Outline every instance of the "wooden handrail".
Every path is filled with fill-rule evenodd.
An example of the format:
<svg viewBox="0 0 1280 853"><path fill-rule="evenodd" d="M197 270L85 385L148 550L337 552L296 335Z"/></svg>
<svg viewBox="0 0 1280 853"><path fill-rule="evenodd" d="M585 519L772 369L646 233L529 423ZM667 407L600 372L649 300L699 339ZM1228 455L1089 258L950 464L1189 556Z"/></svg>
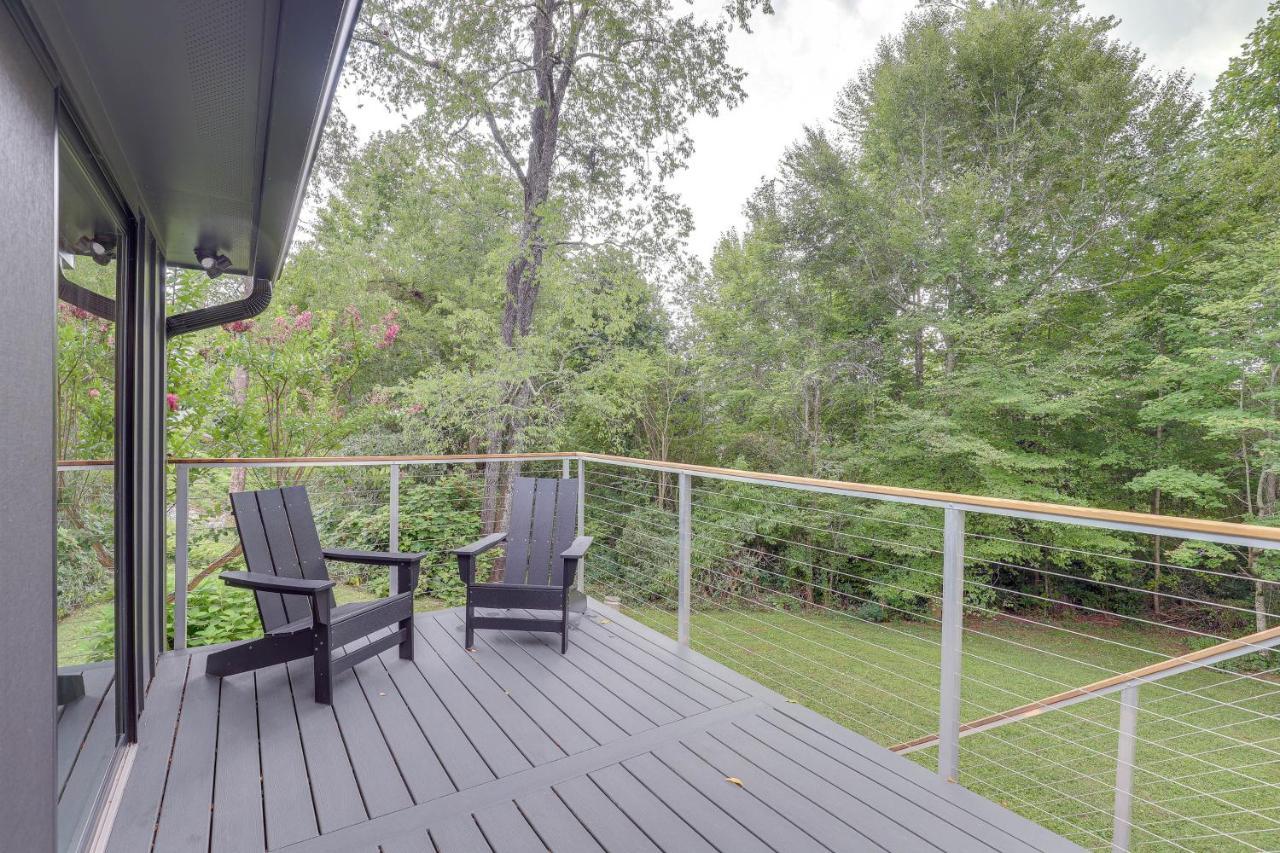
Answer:
<svg viewBox="0 0 1280 853"><path fill-rule="evenodd" d="M959 729L961 736L999 725L1033 717L1080 699L1113 691L1117 688L1132 683L1156 680L1172 670L1240 652L1248 653L1249 648L1263 648L1280 642L1280 625L1273 628L1224 642L1097 681L962 724ZM934 733L889 747L894 752L919 749L937 744L940 735Z"/></svg>
<svg viewBox="0 0 1280 853"><path fill-rule="evenodd" d="M940 491L830 480L586 452L571 451L512 454L457 454L381 456L170 458L169 464L200 465L321 465L429 462L476 462L524 459L574 459L756 483L912 503L1083 524L1142 530L1190 538L1213 537L1280 545L1280 528L1275 528L1220 521L992 497ZM60 461L59 465L85 466L110 465L111 460Z"/></svg>

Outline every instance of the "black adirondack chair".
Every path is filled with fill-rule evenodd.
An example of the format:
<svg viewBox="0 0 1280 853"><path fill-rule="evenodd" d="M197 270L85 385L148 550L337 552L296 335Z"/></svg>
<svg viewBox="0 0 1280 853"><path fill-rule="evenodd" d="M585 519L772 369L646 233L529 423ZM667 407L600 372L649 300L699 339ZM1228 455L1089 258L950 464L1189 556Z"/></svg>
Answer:
<svg viewBox="0 0 1280 853"><path fill-rule="evenodd" d="M508 530L493 534L452 552L458 556L460 577L467 587L465 618L466 648L472 649L475 629L500 629L560 633L562 654L567 650L571 616L580 617L585 610L586 597L574 587L579 567L593 538L575 535L578 479L534 478L516 477L513 486ZM476 556L505 542L505 572L499 581L481 584L475 581ZM476 616L476 607L557 611L554 617Z"/></svg>
<svg viewBox="0 0 1280 853"><path fill-rule="evenodd" d="M206 673L220 677L306 657L313 659L315 701L330 705L333 676L397 644L400 658L413 659L413 592L417 584L423 553L395 553L326 549L321 546L305 487L296 486L262 491L232 493L231 502L248 571L224 572L220 577L226 584L254 590L264 634L263 638L245 641L208 655ZM332 590L336 583L328 577L327 560L393 567L391 594L381 600L335 606ZM392 625L396 631L336 657L333 650Z"/></svg>

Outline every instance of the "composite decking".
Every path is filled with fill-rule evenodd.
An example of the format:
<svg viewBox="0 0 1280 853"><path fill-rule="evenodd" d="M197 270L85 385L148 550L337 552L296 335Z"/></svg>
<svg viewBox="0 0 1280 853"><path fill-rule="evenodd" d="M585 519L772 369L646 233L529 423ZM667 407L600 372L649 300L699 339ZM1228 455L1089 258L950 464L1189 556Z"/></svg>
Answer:
<svg viewBox="0 0 1280 853"><path fill-rule="evenodd" d="M61 675L80 674L84 683L84 695L58 708L56 725L57 749L56 785L59 849L63 849L74 840L87 818L109 766L116 746L114 666L110 661L77 667L59 669Z"/></svg>
<svg viewBox="0 0 1280 853"><path fill-rule="evenodd" d="M411 851L735 851L1042 851L1079 850L1062 838L819 716L594 601L562 657L555 637L517 632L478 632L476 652L464 651L458 611L417 615L415 662L399 660L394 649L335 679L333 707L313 703L309 661L294 663L219 680L204 675L204 651L165 655L148 693L137 750L109 841L111 851L254 851L404 853Z"/></svg>

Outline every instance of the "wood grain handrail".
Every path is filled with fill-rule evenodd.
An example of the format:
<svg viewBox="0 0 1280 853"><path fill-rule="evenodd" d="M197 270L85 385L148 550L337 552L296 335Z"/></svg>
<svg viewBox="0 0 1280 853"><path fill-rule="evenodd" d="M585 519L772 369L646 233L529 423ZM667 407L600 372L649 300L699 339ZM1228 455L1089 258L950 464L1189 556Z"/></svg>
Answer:
<svg viewBox="0 0 1280 853"><path fill-rule="evenodd" d="M1280 546L1280 528L1211 520L974 495L931 490L821 479L595 453L571 451L499 454L457 454L382 456L169 458L168 463L188 465L322 465L430 462L476 462L509 460L564 459L591 461L669 472L827 492L865 498L903 501L923 505L1013 515L1029 518L1144 531L1191 538L1220 538L1260 544L1264 547ZM110 460L61 461L59 465L86 467L111 464Z"/></svg>
<svg viewBox="0 0 1280 853"><path fill-rule="evenodd" d="M1173 670L1254 647L1260 650L1280 640L1280 625L1273 628L1224 642L1097 681L962 724L959 729L961 736L998 725L1037 716L1064 704L1093 695L1100 694L1131 683L1156 680ZM937 744L940 735L933 733L889 747L894 752L917 749Z"/></svg>

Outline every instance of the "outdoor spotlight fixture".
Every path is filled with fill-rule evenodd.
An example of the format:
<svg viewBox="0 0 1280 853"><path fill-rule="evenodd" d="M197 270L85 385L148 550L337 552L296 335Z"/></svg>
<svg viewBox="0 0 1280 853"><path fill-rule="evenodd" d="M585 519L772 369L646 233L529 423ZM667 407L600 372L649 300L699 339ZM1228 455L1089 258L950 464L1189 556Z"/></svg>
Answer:
<svg viewBox="0 0 1280 853"><path fill-rule="evenodd" d="M215 279L232 267L232 262L225 254L217 253L197 247L194 251L200 268L204 270L210 279Z"/></svg>
<svg viewBox="0 0 1280 853"><path fill-rule="evenodd" d="M98 265L108 265L116 256L116 237L112 235L96 235L91 237L83 236L74 244L73 248L76 254L86 255L92 258Z"/></svg>

